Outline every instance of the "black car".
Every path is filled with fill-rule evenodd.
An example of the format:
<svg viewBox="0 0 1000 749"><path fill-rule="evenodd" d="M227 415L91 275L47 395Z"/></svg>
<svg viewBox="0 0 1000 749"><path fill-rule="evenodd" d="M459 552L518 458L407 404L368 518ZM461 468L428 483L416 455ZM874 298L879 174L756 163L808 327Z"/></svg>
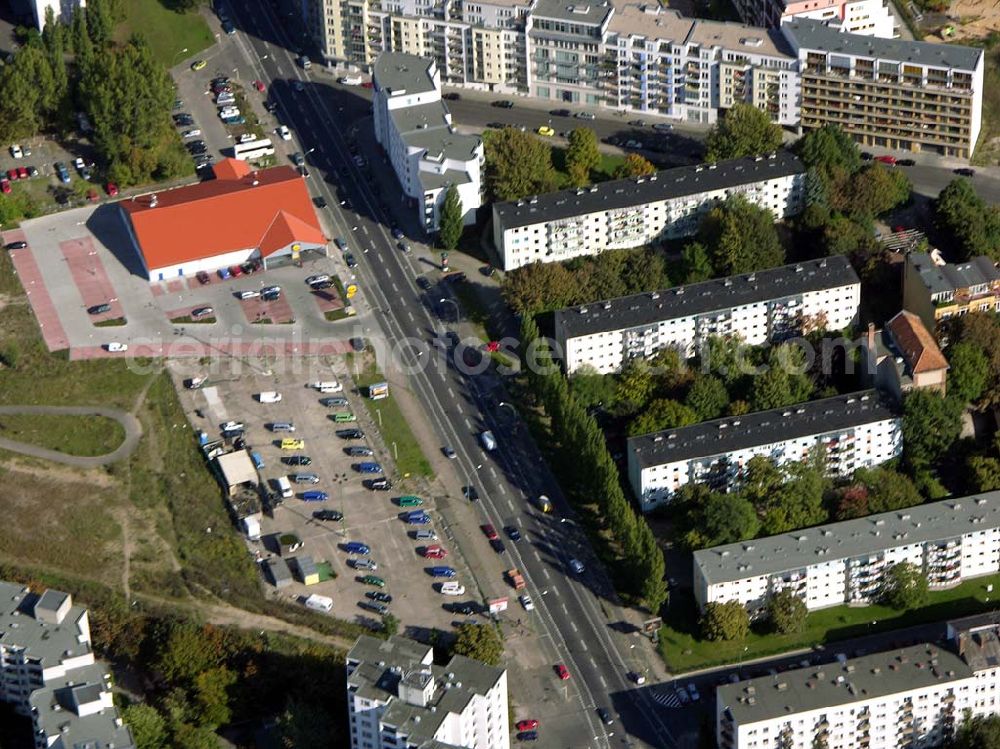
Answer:
<svg viewBox="0 0 1000 749"><path fill-rule="evenodd" d="M313 290L323 290L331 288L333 285L332 281L326 280L328 281L322 281L311 284L310 287Z"/></svg>
<svg viewBox="0 0 1000 749"><path fill-rule="evenodd" d="M352 337L350 340L350 344L352 348L355 352L363 352L366 350L367 346L364 338L358 337Z"/></svg>
<svg viewBox="0 0 1000 749"><path fill-rule="evenodd" d="M602 722L606 725L612 725L614 721L609 712L606 708L600 707L596 709L597 713Z"/></svg>
<svg viewBox="0 0 1000 749"><path fill-rule="evenodd" d="M489 542L491 546L496 553L501 554L505 553L506 551L505 545L503 543L500 539L494 539Z"/></svg>
<svg viewBox="0 0 1000 749"><path fill-rule="evenodd" d="M498 122L487 122L487 128L494 129L502 129L508 126L504 123Z"/></svg>
<svg viewBox="0 0 1000 749"><path fill-rule="evenodd" d="M336 436L342 439L364 439L364 434L362 430L357 428L350 428L348 429L340 429L335 432Z"/></svg>
<svg viewBox="0 0 1000 749"><path fill-rule="evenodd" d="M295 456L281 457L281 463L291 466L307 466L311 465L312 461L310 457L302 455L293 455Z"/></svg>
<svg viewBox="0 0 1000 749"><path fill-rule="evenodd" d="M453 92L448 93L444 94L443 93L442 98L446 100L456 101L461 99L460 94Z"/></svg>
<svg viewBox="0 0 1000 749"><path fill-rule="evenodd" d="M92 315L96 315L103 314L109 312L111 308L110 304L106 303L95 305L88 308L88 313Z"/></svg>
<svg viewBox="0 0 1000 749"><path fill-rule="evenodd" d="M419 288L426 290L430 288L431 284L427 278L422 276L416 277L416 282Z"/></svg>
<svg viewBox="0 0 1000 749"><path fill-rule="evenodd" d="M207 148L203 146L202 147L192 148L188 150L192 156L204 156L207 152Z"/></svg>
<svg viewBox="0 0 1000 749"><path fill-rule="evenodd" d="M363 485L370 490L375 491L387 491L392 489L392 483L387 479L383 477L380 478L367 480L363 482Z"/></svg>
<svg viewBox="0 0 1000 749"><path fill-rule="evenodd" d="M898 166L904 166L908 167L910 166L914 166L916 163L914 159L904 158L905 159L900 159L896 162Z"/></svg>
<svg viewBox="0 0 1000 749"><path fill-rule="evenodd" d="M383 603L388 604L392 602L393 598L390 594L380 591L368 591L365 595L369 599Z"/></svg>
<svg viewBox="0 0 1000 749"><path fill-rule="evenodd" d="M344 517L342 513L334 510L325 509L312 512L312 517L315 519L325 521L341 521Z"/></svg>
<svg viewBox="0 0 1000 749"><path fill-rule="evenodd" d="M449 605L449 611L452 613L460 614L468 616L478 613L479 607L473 602L462 602L458 603L454 603Z"/></svg>
<svg viewBox="0 0 1000 749"><path fill-rule="evenodd" d="M186 113L179 113L174 115L173 116L173 120L177 125L186 124L193 124L193 118L190 114Z"/></svg>
<svg viewBox="0 0 1000 749"><path fill-rule="evenodd" d="M236 29L231 21L228 21L224 23L223 22L222 27L223 31L228 35L236 34Z"/></svg>
<svg viewBox="0 0 1000 749"><path fill-rule="evenodd" d="M265 103L265 108L268 112L273 114L277 110L277 106L276 102L270 100Z"/></svg>
<svg viewBox="0 0 1000 749"><path fill-rule="evenodd" d="M373 612L383 616L389 612L388 607L384 604L372 601L361 601L358 605L362 608Z"/></svg>
<svg viewBox="0 0 1000 749"><path fill-rule="evenodd" d="M23 249L27 247L27 241L16 241L15 242L11 242L6 245L6 249L11 250L19 249Z"/></svg>
<svg viewBox="0 0 1000 749"><path fill-rule="evenodd" d="M327 202L324 197L320 196L316 196L313 200L315 206L322 209L327 207Z"/></svg>
<svg viewBox="0 0 1000 749"><path fill-rule="evenodd" d="M975 177L975 170L971 168L959 168L954 170L954 173L961 176L970 177Z"/></svg>
<svg viewBox="0 0 1000 749"><path fill-rule="evenodd" d="M512 109L514 106L514 102L507 100L499 100L492 102L491 106L505 109Z"/></svg>
<svg viewBox="0 0 1000 749"><path fill-rule="evenodd" d="M864 161L871 161L874 157L872 153L868 152L863 152L860 154L860 158Z"/></svg>
<svg viewBox="0 0 1000 749"><path fill-rule="evenodd" d="M465 497L470 501L474 502L479 500L479 495L476 487L472 485L467 486L463 487L463 492Z"/></svg>
<svg viewBox="0 0 1000 749"><path fill-rule="evenodd" d="M349 401L345 398L341 396L332 396L319 399L319 403L325 407L343 407L349 405Z"/></svg>
<svg viewBox="0 0 1000 749"><path fill-rule="evenodd" d="M522 537L520 531L516 527L512 526L506 526L504 529L506 533L511 540L515 542L519 541Z"/></svg>
<svg viewBox="0 0 1000 749"><path fill-rule="evenodd" d="M571 117L571 112L567 109L558 109L550 111L550 115L558 117Z"/></svg>
<svg viewBox="0 0 1000 749"><path fill-rule="evenodd" d="M290 155L290 159L294 165L299 166L304 165L305 161L304 157L301 152L295 152Z"/></svg>
<svg viewBox="0 0 1000 749"><path fill-rule="evenodd" d="M345 452L348 456L355 457L369 457L374 455L374 452L371 448L363 446L353 446L345 448Z"/></svg>
<svg viewBox="0 0 1000 749"><path fill-rule="evenodd" d="M349 268L354 268L357 266L357 262L353 254L349 252L344 252L344 258L345 262Z"/></svg>

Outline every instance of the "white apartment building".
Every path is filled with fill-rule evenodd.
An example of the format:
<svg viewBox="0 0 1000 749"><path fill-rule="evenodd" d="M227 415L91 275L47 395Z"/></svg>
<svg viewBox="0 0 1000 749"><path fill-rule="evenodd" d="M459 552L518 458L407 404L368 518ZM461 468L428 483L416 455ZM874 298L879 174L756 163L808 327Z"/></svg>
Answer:
<svg viewBox="0 0 1000 749"><path fill-rule="evenodd" d="M587 365L603 375L619 371L632 358L648 358L664 348L675 348L685 357L693 357L710 336L736 337L750 345L761 345L800 335L805 330L841 330L855 323L860 302L860 280L845 256L835 256L653 292L591 303L556 311L554 317L555 339L567 374Z"/></svg>
<svg viewBox="0 0 1000 749"><path fill-rule="evenodd" d="M398 636L385 640L362 635L347 656L347 696L352 749L423 749L430 746L452 747L464 749L509 749L510 744L506 669L490 666L462 656L454 656L445 668L433 665L433 648Z"/></svg>
<svg viewBox="0 0 1000 749"><path fill-rule="evenodd" d="M772 594L783 588L793 588L811 610L843 604L866 605L880 596L885 570L900 562L910 562L926 574L931 588L948 588L972 578L1000 572L1000 492L991 492L916 506L905 509L697 551L694 555L694 592L699 605L736 600L757 611Z"/></svg>
<svg viewBox="0 0 1000 749"><path fill-rule="evenodd" d="M668 501L677 489L690 482L703 483L718 491L727 491L737 485L749 460L756 456L769 457L779 465L805 460L814 448L822 446L825 451L828 470L832 476L850 476L857 468L872 467L899 456L902 450L901 418L876 390L868 390L799 404L784 408L719 419L685 427L629 438L627 442L628 473L631 486L644 513Z"/></svg>
<svg viewBox="0 0 1000 749"><path fill-rule="evenodd" d="M434 60L403 53L382 53L375 64L373 78L374 85L373 108L376 139L385 150L401 184L404 194L416 208L422 225L430 232L437 230L444 198L449 187L455 186L461 200L466 224L474 222L476 209L481 205L481 168L484 156L482 140L477 136L459 134L452 127L450 113L441 99L440 75Z"/></svg>
<svg viewBox="0 0 1000 749"><path fill-rule="evenodd" d="M40 31L44 28L48 12L51 10L55 21L69 24L76 9L85 7L85 0L31 0L31 7L36 28Z"/></svg>
<svg viewBox="0 0 1000 749"><path fill-rule="evenodd" d="M35 745L39 749L87 746L131 749L134 745L129 729L123 725L112 702L110 675L101 663L96 662L92 648L87 610L73 604L69 594L51 590L38 594L23 586L0 581L0 701L11 704L17 714L33 720Z"/></svg>
<svg viewBox="0 0 1000 749"><path fill-rule="evenodd" d="M776 220L800 213L804 204L805 166L792 154L783 150L767 156L749 157L710 164L664 170L648 176L606 182L583 188L563 190L493 205L493 239L505 271L536 262L558 262L611 249L623 249L695 234L702 215L715 205L733 196L740 195L753 204L771 211Z"/></svg>
<svg viewBox="0 0 1000 749"><path fill-rule="evenodd" d="M899 31L886 0L737 0L734 4L743 21L749 24L771 28L779 26L785 21L794 18L808 18L838 24L842 32L884 38L899 38Z"/></svg>

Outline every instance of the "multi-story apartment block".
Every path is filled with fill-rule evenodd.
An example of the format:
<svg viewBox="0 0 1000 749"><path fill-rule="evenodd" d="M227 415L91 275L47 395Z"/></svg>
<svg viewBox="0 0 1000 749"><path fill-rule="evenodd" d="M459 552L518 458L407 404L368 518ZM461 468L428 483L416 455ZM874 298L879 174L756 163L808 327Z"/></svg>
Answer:
<svg viewBox="0 0 1000 749"><path fill-rule="evenodd" d="M17 713L31 719L34 725L34 742L37 749L81 747L114 747L118 749L131 749L134 745L129 729L123 725L112 702L110 675L103 665L96 661L92 650L87 610L73 604L68 594L49 589L40 595L20 585L0 581L0 701L9 703Z"/></svg>
<svg viewBox="0 0 1000 749"><path fill-rule="evenodd" d="M736 0L735 5L742 19L749 24L771 28L779 26L784 22L793 18L805 18L838 24L843 32L885 38L895 38L899 36L898 28L886 0Z"/></svg>
<svg viewBox="0 0 1000 749"><path fill-rule="evenodd" d="M860 303L860 280L849 262L843 255L820 259L643 294L591 303L556 311L554 317L555 339L567 374L587 365L602 374L617 372L632 358L648 358L664 348L675 348L685 357L694 356L710 336L736 337L749 345L761 345L820 329L839 330L854 324Z"/></svg>
<svg viewBox="0 0 1000 749"><path fill-rule="evenodd" d="M417 208L421 224L429 231L437 230L444 198L449 187L455 186L461 200L466 223L474 221L476 209L481 205L481 167L483 159L482 140L477 136L459 134L451 127L451 116L441 99L440 75L434 60L403 53L382 53L376 62L373 75L374 87L373 107L376 138L388 155L405 194Z"/></svg>
<svg viewBox="0 0 1000 749"><path fill-rule="evenodd" d="M823 449L829 474L849 477L857 468L872 467L899 456L902 450L901 419L894 409L877 391L869 390L799 404L785 408L747 414L629 438L627 444L628 473L631 486L644 513L668 501L676 490L690 482L704 483L716 491L727 491L738 485L747 462L755 456L769 457L779 465L804 460L817 448Z"/></svg>
<svg viewBox="0 0 1000 749"><path fill-rule="evenodd" d="M757 612L773 593L791 587L805 602L809 610L844 604L863 605L873 602L882 593L884 572L895 563L910 562L926 575L931 588L947 588L971 578L1000 572L1000 492L992 492L910 507L905 509L702 550L694 552L694 594L701 607L710 602L738 601Z"/></svg>
<svg viewBox="0 0 1000 749"><path fill-rule="evenodd" d="M944 645L930 642L849 659L840 655L836 661L721 686L716 691L716 734L720 749L803 749L832 748L891 749L939 746L952 736L966 717L996 715L1000 701L1000 632L994 617L958 620L948 624L949 638Z"/></svg>
<svg viewBox="0 0 1000 749"><path fill-rule="evenodd" d="M863 381L893 395L899 402L907 392L915 389L930 388L945 394L949 364L934 338L917 315L903 309L890 320L883 331L876 331L873 324L869 325L866 337L862 339L865 353L863 369L861 373Z"/></svg>
<svg viewBox="0 0 1000 749"><path fill-rule="evenodd" d="M992 260L984 255L959 264L935 263L931 256L925 253L911 253L907 255L904 273L904 307L918 315L929 330L933 331L941 320L976 312L1000 311L1000 272Z"/></svg>
<svg viewBox="0 0 1000 749"><path fill-rule="evenodd" d="M837 28L812 19L794 18L780 26L799 62L800 92L798 122L806 132L833 123L864 145L902 150L923 151L969 159L980 134L984 67L983 50L943 44L885 39L844 33Z"/></svg>
<svg viewBox="0 0 1000 749"><path fill-rule="evenodd" d="M493 238L505 271L535 262L555 262L612 249L631 248L670 238L689 236L697 231L701 215L718 203L739 194L755 205L768 209L778 219L798 214L804 205L805 167L798 158L785 150L767 156L751 157L710 164L664 170L649 176L611 181L584 188L564 190L493 205Z"/></svg>
<svg viewBox="0 0 1000 749"><path fill-rule="evenodd" d="M347 696L352 749L426 749L431 746L476 749L510 749L506 669L489 666L462 656L456 656L444 667L433 665L433 648L401 637L391 637L388 641L362 635L347 656Z"/></svg>

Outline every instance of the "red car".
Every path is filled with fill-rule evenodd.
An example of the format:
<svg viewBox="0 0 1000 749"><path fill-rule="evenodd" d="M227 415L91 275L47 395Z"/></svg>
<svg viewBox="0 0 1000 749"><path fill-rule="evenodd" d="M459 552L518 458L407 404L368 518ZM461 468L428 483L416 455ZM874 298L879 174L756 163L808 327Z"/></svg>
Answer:
<svg viewBox="0 0 1000 749"><path fill-rule="evenodd" d="M447 556L447 551L439 545L432 545L425 547L422 555L427 558L442 559Z"/></svg>
<svg viewBox="0 0 1000 749"><path fill-rule="evenodd" d="M374 86L373 82L369 81L365 81L360 85L364 88L368 89L372 89L375 87Z"/></svg>
<svg viewBox="0 0 1000 749"><path fill-rule="evenodd" d="M28 168L24 166L17 167L18 178L23 180L24 179L28 179L30 176Z"/></svg>
<svg viewBox="0 0 1000 749"><path fill-rule="evenodd" d="M490 524L481 525L481 529L488 539L492 541L498 539L498 534L494 527Z"/></svg>
<svg viewBox="0 0 1000 749"><path fill-rule="evenodd" d="M558 664L555 666L555 670L560 680L570 680L570 674L568 670L564 664Z"/></svg>
<svg viewBox="0 0 1000 749"><path fill-rule="evenodd" d="M254 88L259 92L263 93L265 90L265 84L260 80L254 80L253 83Z"/></svg>
<svg viewBox="0 0 1000 749"><path fill-rule="evenodd" d="M539 721L536 719L527 719L519 721L515 725L518 732L536 730L539 725Z"/></svg>
<svg viewBox="0 0 1000 749"><path fill-rule="evenodd" d="M109 196L114 197L118 195L119 191L117 185L114 183L109 182L106 186L106 191Z"/></svg>
<svg viewBox="0 0 1000 749"><path fill-rule="evenodd" d="M229 270L232 277L238 277L243 274L242 268L238 265L233 265Z"/></svg>
<svg viewBox="0 0 1000 749"><path fill-rule="evenodd" d="M887 155L883 155L881 156L875 156L874 160L887 165L894 166L896 165L897 161L895 157Z"/></svg>
<svg viewBox="0 0 1000 749"><path fill-rule="evenodd" d="M12 181L16 181L19 177L17 168L12 168L7 171L7 178Z"/></svg>
<svg viewBox="0 0 1000 749"><path fill-rule="evenodd" d="M10 181L5 178L0 178L0 192L7 194L11 193L11 189Z"/></svg>

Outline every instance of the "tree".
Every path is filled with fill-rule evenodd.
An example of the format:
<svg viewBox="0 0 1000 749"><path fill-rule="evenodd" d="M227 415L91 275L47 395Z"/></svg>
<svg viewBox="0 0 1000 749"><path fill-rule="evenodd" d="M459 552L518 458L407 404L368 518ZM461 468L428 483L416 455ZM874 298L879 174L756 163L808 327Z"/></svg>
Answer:
<svg viewBox="0 0 1000 749"><path fill-rule="evenodd" d="M990 372L989 359L981 349L968 342L960 342L950 347L948 357L950 368L948 374L947 386L949 395L967 403L977 401L982 395L990 378Z"/></svg>
<svg viewBox="0 0 1000 749"><path fill-rule="evenodd" d="M194 678L195 694L195 710L199 717L199 725L216 728L229 722L231 715L229 690L237 683L237 675L226 666L205 670Z"/></svg>
<svg viewBox="0 0 1000 749"><path fill-rule="evenodd" d="M647 403L653 392L655 385L650 364L646 360L637 358L628 362L619 374L616 399L626 409L633 412L643 408Z"/></svg>
<svg viewBox="0 0 1000 749"><path fill-rule="evenodd" d="M928 595L928 580L921 570L914 564L907 562L901 562L892 566L885 572L882 583L882 599L885 604L898 610L907 610L919 607L925 603Z"/></svg>
<svg viewBox="0 0 1000 749"><path fill-rule="evenodd" d="M400 622L398 618L390 613L382 615L382 620L383 632L388 638L398 634L400 627Z"/></svg>
<svg viewBox="0 0 1000 749"><path fill-rule="evenodd" d="M680 282L684 284L696 283L713 278L715 274L708 252L702 243L696 241L687 243L682 250L681 261L682 276Z"/></svg>
<svg viewBox="0 0 1000 749"><path fill-rule="evenodd" d="M95 47L99 48L110 41L114 27L114 20L107 2L103 0L89 0L86 8L85 17L88 35Z"/></svg>
<svg viewBox="0 0 1000 749"><path fill-rule="evenodd" d="M809 132L797 142L798 155L806 166L815 170L825 181L835 172L852 174L860 169L863 163L857 143L837 125L826 125L818 129Z"/></svg>
<svg viewBox="0 0 1000 749"><path fill-rule="evenodd" d="M504 278L502 292L506 301L516 313L523 315L532 315L566 307L576 302L578 290L578 285L573 273L560 263L536 263L520 267L507 273Z"/></svg>
<svg viewBox="0 0 1000 749"><path fill-rule="evenodd" d="M903 406L902 431L905 458L911 467L916 468L929 466L951 447L959 435L964 404L956 399L943 397L939 392L927 389L917 389L907 394Z"/></svg>
<svg viewBox="0 0 1000 749"><path fill-rule="evenodd" d="M581 406L588 408L595 406L609 407L615 399L615 386L614 377L610 375L600 375L591 365L583 365L575 370L569 378L570 388L574 398Z"/></svg>
<svg viewBox="0 0 1000 749"><path fill-rule="evenodd" d="M706 540L706 546L715 546L747 540L756 536L760 526L759 520L752 504L744 497L738 493L720 494L712 493L706 501L703 510L703 530Z"/></svg>
<svg viewBox="0 0 1000 749"><path fill-rule="evenodd" d="M503 642L497 629L490 625L464 624L458 627L456 634L457 636L451 650L451 655L461 655L478 660L488 665L495 666L499 665L502 659L504 647Z"/></svg>
<svg viewBox="0 0 1000 749"><path fill-rule="evenodd" d="M723 382L718 378L711 375L706 375L696 379L689 390L685 398L685 404L696 413L698 421L705 421L721 417L729 403L729 395Z"/></svg>
<svg viewBox="0 0 1000 749"><path fill-rule="evenodd" d="M571 184L578 187L590 184L590 173L596 169L601 163L601 157L598 147L598 140L596 134L592 129L585 127L576 127L570 133L565 158Z"/></svg>
<svg viewBox="0 0 1000 749"><path fill-rule="evenodd" d="M864 517L872 513L869 507L869 488L862 483L853 483L839 490L836 502L836 519L840 521Z"/></svg>
<svg viewBox="0 0 1000 749"><path fill-rule="evenodd" d="M173 727L173 740L171 746L176 747L183 747L183 749L219 749L219 739L212 728L200 727L185 723Z"/></svg>
<svg viewBox="0 0 1000 749"><path fill-rule="evenodd" d="M751 105L741 103L731 107L711 130L706 139L706 160L712 162L752 155L763 155L777 150L782 144L782 129L771 121L767 113Z"/></svg>
<svg viewBox="0 0 1000 749"><path fill-rule="evenodd" d="M787 479L776 487L774 491L762 497L759 506L763 514L761 532L766 535L773 535L822 523L829 519L823 502L830 484L825 475L825 466L807 461L788 464L784 470Z"/></svg>
<svg viewBox="0 0 1000 749"><path fill-rule="evenodd" d="M723 640L728 641L745 639L749 632L749 616L745 607L739 601L734 600L722 603L714 602L706 604L700 622L700 628L704 639L715 641Z"/></svg>
<svg viewBox="0 0 1000 749"><path fill-rule="evenodd" d="M145 703L134 703L125 707L122 711L122 718L129 727L136 745L137 749L166 749L168 745L168 733L165 718L152 706Z"/></svg>
<svg viewBox="0 0 1000 749"><path fill-rule="evenodd" d="M800 632L804 629L808 611L805 601L790 588L783 588L769 598L767 604L767 616L775 631L781 634L788 634Z"/></svg>
<svg viewBox="0 0 1000 749"><path fill-rule="evenodd" d="M772 349L768 353L766 371L754 378L751 390L751 403L754 411L774 409L802 402L808 399L813 389L812 381L804 372L804 354L800 348L785 343Z"/></svg>
<svg viewBox="0 0 1000 749"><path fill-rule="evenodd" d="M277 721L282 741L281 746L287 749L329 749L330 747L346 745L346 741L341 740L338 722L325 703L307 702L289 698L284 711Z"/></svg>
<svg viewBox="0 0 1000 749"><path fill-rule="evenodd" d="M967 466L970 477L971 491L976 492L985 492L1000 489L1000 460L994 457L970 456L967 460Z"/></svg>
<svg viewBox="0 0 1000 749"><path fill-rule="evenodd" d="M995 715L968 717L960 726L956 735L950 743L946 742L944 746L948 749L1000 749L1000 716Z"/></svg>
<svg viewBox="0 0 1000 749"><path fill-rule="evenodd" d="M624 162L615 170L614 176L618 179L622 179L650 175L656 173L656 167L649 161L638 153L630 153L625 156Z"/></svg>
<svg viewBox="0 0 1000 749"><path fill-rule="evenodd" d="M904 171L886 167L876 162L855 173L852 180L852 196L849 212L856 215L879 216L904 203L909 199L912 187Z"/></svg>
<svg viewBox="0 0 1000 749"><path fill-rule="evenodd" d="M856 483L864 486L867 492L867 505L869 514L893 511L920 504L924 501L912 480L907 476L885 466L873 468L862 468L855 471L853 478Z"/></svg>
<svg viewBox="0 0 1000 749"><path fill-rule="evenodd" d="M699 239L707 248L713 267L717 273L725 275L748 273L756 270L778 266L784 262L784 252L774 225L774 217L769 210L750 203L743 196L737 195L714 207L706 213L699 226Z"/></svg>
<svg viewBox="0 0 1000 749"><path fill-rule="evenodd" d="M651 402L629 425L629 436L636 436L690 425L699 422L697 414L690 408L676 401L669 399L658 399Z"/></svg>
<svg viewBox="0 0 1000 749"><path fill-rule="evenodd" d="M491 201L505 201L516 200L528 196L552 191L557 187L558 179L551 162L551 149L537 138L512 127L508 127L498 131L489 131L484 138L485 165L484 180L486 191Z"/></svg>
<svg viewBox="0 0 1000 749"><path fill-rule="evenodd" d="M990 206L976 193L969 179L957 178L944 188L935 202L935 223L940 232L950 240L949 245L953 250L954 260L963 261L975 255L987 255L996 260L1000 259L1000 218L995 207Z"/></svg>
<svg viewBox="0 0 1000 749"><path fill-rule="evenodd" d="M167 633L159 637L155 665L156 670L170 683L192 683L197 675L221 665L224 653L219 630L209 625L199 627L184 621L175 621L166 625Z"/></svg>
<svg viewBox="0 0 1000 749"><path fill-rule="evenodd" d="M464 211L456 185L451 185L446 192L440 215L440 231L439 236L442 247L447 250L452 251L456 249L462 234L464 222Z"/></svg>

